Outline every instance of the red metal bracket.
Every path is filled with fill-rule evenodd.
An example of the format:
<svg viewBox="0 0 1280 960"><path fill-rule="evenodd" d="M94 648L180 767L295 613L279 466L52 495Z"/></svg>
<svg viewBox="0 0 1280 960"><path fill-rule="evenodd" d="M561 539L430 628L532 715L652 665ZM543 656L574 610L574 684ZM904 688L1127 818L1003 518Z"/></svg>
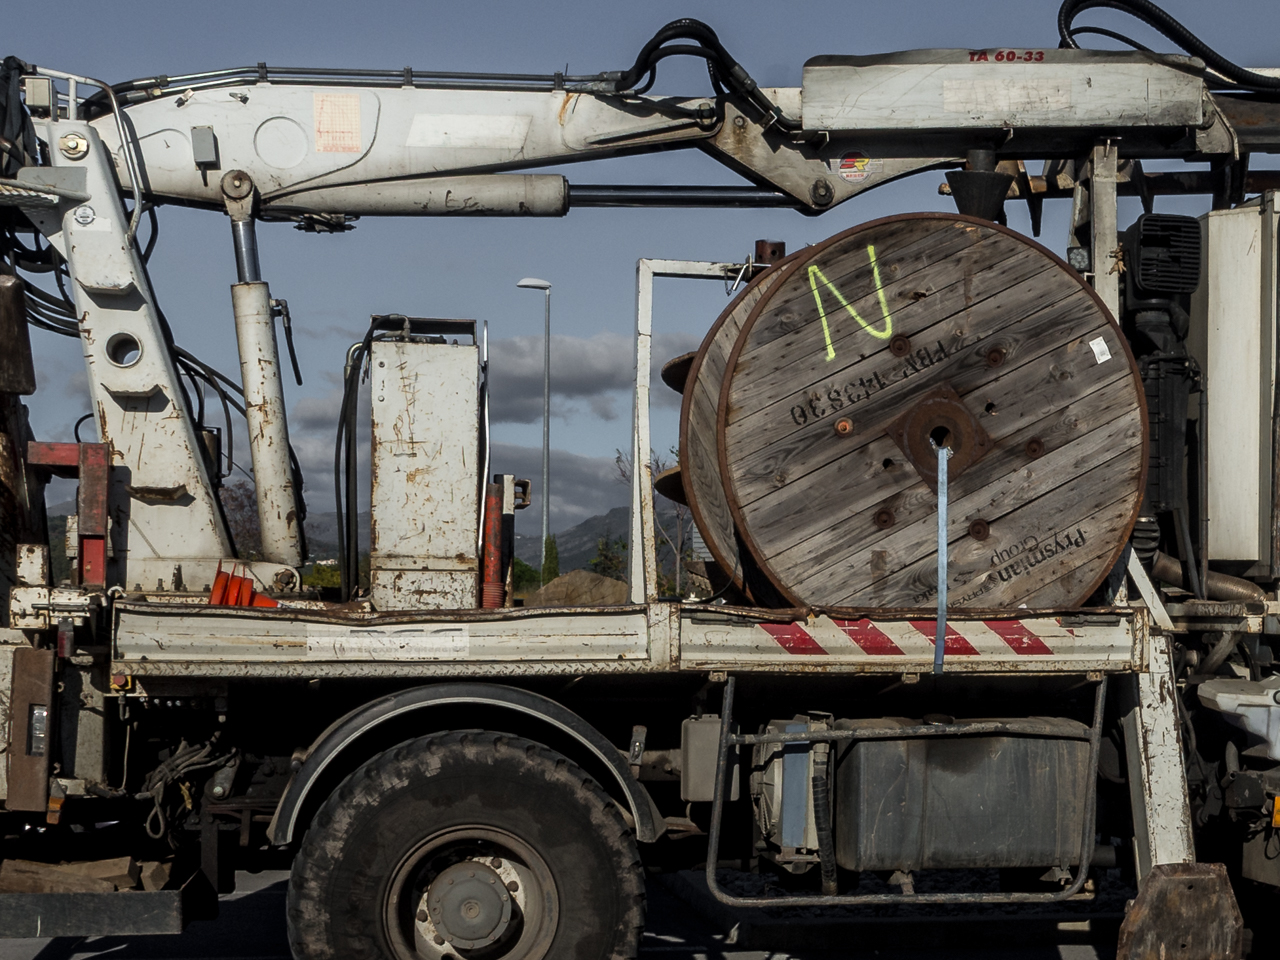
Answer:
<svg viewBox="0 0 1280 960"><path fill-rule="evenodd" d="M79 563L77 572L80 585L101 587L106 585L106 553L108 487L110 463L110 449L107 443L53 443L32 441L28 443L27 460L31 465L44 468L58 476L79 479L77 498L77 519L79 543Z"/></svg>

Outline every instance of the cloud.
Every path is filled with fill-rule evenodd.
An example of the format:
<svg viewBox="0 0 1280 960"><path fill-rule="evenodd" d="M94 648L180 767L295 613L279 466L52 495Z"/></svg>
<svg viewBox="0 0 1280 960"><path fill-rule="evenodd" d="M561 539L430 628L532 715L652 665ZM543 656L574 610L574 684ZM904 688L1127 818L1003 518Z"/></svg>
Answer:
<svg viewBox="0 0 1280 960"><path fill-rule="evenodd" d="M309 513L334 511L333 475L337 425L343 390L336 388L323 396L302 398L294 404L289 414L290 439L305 479L305 495ZM370 402L368 392L362 391L356 417L358 452L357 456L359 497L362 511L367 509L370 489Z"/></svg>
<svg viewBox="0 0 1280 960"><path fill-rule="evenodd" d="M56 405L60 410L67 410L74 413L69 422L63 423L59 421L52 425L55 432L39 437L43 440L72 440L72 425L77 418L92 409L84 360L77 352L68 351L62 354L47 354L40 356L36 368L36 395L27 403ZM81 430L84 439L96 439L96 431L90 424Z"/></svg>
<svg viewBox="0 0 1280 960"><path fill-rule="evenodd" d="M633 383L634 347L631 338L603 332L589 338L553 336L553 416L573 410L608 422L630 414ZM629 502L629 486L619 482L613 457L592 457L552 450L552 530L562 529ZM309 510L319 513L333 511L333 462L336 427L341 401L341 388L336 385L326 394L298 399L289 410L290 438L304 472ZM491 422L538 423L542 408L542 339L535 336L491 341ZM494 443L490 473L509 473L534 480L534 505L520 514L521 531L540 529L541 447ZM678 333L655 336L652 401L656 407L678 407L681 398L658 380L660 367L671 358L698 347L698 336ZM366 384L357 416L359 445L359 496L364 510L369 497L370 404ZM249 457L238 433L235 458L247 468Z"/></svg>
<svg viewBox="0 0 1280 960"><path fill-rule="evenodd" d="M634 387L634 342L631 337L613 333L601 333L588 338L552 335L551 383L553 416L567 416L578 411L574 400L585 404L592 416L610 422L630 408L630 397ZM490 393L492 422L532 423L540 421L543 401L544 347L540 335L496 339L490 342ZM701 338L688 332L655 335L652 351L653 402L662 407L679 407L679 396L662 384L656 375L663 364L674 357L697 348Z"/></svg>
<svg viewBox="0 0 1280 960"><path fill-rule="evenodd" d="M630 502L630 486L620 481L616 464L612 457L588 457L553 449L550 457L551 499L550 527L553 533L575 525L584 520ZM517 524L521 534L537 536L541 526L541 448L495 443L491 452L491 474L509 474L533 480L532 505L517 515Z"/></svg>

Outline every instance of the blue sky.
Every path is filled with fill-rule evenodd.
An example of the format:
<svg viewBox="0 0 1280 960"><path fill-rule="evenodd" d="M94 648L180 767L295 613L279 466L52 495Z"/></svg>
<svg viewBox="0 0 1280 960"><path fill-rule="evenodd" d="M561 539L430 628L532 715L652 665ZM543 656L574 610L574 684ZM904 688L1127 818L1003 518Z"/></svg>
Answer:
<svg viewBox="0 0 1280 960"><path fill-rule="evenodd" d="M537 276L553 283L553 530L626 501L626 487L613 481L613 451L630 445L629 381L635 266L638 257L741 260L757 238L783 239L791 250L877 216L952 207L936 190L943 176L933 172L873 191L815 220L790 211L573 210L562 220L363 219L349 235L315 237L276 223L258 227L263 273L275 296L289 300L306 384L285 383L295 442L310 478L312 510L331 510L330 466L338 381L345 350L375 312L487 319L494 344L495 470L539 476L542 294L515 288L520 277ZM69 0L56 6L10 3L4 12L4 54L110 81L250 64L478 71L587 73L629 67L642 44L663 24L682 15L704 19L762 85L798 86L803 61L818 54L869 54L917 47L1056 46L1056 0L840 2L460 3L223 2L215 6ZM236 279L227 219L207 212L161 208L161 235L150 273L179 343L229 373L237 368L228 286ZM1279 66L1280 7L1274 0L1166 1L1163 6L1225 55L1247 66ZM87 409L82 361L73 341L34 331L41 388L31 402L33 426L41 439L69 439L71 423ZM727 300L719 283L660 280L654 304L659 360L694 347ZM562 171L576 182L741 183L737 176L695 151L575 165ZM696 96L709 90L701 63L667 60L655 92ZM656 381L654 447L661 452L676 442L676 397ZM1164 51L1172 46L1135 23L1100 10L1086 15L1088 22L1120 28ZM1047 207L1043 242L1060 251L1066 243L1066 203ZM1194 214L1208 203L1165 201L1156 209ZM1030 232L1023 208L1010 204L1010 226ZM1124 226L1140 213L1136 201L1125 201L1119 219ZM537 530L536 507L520 515L525 532Z"/></svg>

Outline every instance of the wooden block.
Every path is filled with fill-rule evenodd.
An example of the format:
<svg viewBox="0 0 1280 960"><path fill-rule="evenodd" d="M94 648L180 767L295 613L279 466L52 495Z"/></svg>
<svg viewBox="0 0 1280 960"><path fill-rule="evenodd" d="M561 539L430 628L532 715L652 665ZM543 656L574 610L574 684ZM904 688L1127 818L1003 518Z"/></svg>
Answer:
<svg viewBox="0 0 1280 960"><path fill-rule="evenodd" d="M7 893L111 893L117 888L111 883L102 879L86 876L61 869L56 865L17 860L7 860L0 864L0 892Z"/></svg>
<svg viewBox="0 0 1280 960"><path fill-rule="evenodd" d="M118 889L132 889L137 886L140 874L140 865L129 856L105 860L78 862L57 865L58 869L81 876L104 880L111 883Z"/></svg>
<svg viewBox="0 0 1280 960"><path fill-rule="evenodd" d="M143 862L140 866L140 880L145 891L152 892L163 889L168 882L172 866L168 863L156 862Z"/></svg>

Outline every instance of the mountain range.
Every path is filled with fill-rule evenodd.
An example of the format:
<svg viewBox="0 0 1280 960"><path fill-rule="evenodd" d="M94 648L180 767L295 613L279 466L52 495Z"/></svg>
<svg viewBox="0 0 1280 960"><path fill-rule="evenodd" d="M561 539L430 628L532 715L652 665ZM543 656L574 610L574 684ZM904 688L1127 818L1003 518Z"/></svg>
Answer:
<svg viewBox="0 0 1280 960"><path fill-rule="evenodd" d="M560 571L564 573L575 569L586 568L597 555L600 541L606 538L630 540L630 507L617 507L603 514L594 516L555 535L558 550ZM337 559L337 513L331 512L311 513L304 522L311 561ZM537 569L541 561L540 536L517 533L515 540L515 556ZM655 497L655 507L659 521L674 532L675 506L663 497ZM74 499L48 506L47 511L51 517L67 516L75 512L76 506ZM358 519L362 545L368 545L370 532L370 513L362 512Z"/></svg>

